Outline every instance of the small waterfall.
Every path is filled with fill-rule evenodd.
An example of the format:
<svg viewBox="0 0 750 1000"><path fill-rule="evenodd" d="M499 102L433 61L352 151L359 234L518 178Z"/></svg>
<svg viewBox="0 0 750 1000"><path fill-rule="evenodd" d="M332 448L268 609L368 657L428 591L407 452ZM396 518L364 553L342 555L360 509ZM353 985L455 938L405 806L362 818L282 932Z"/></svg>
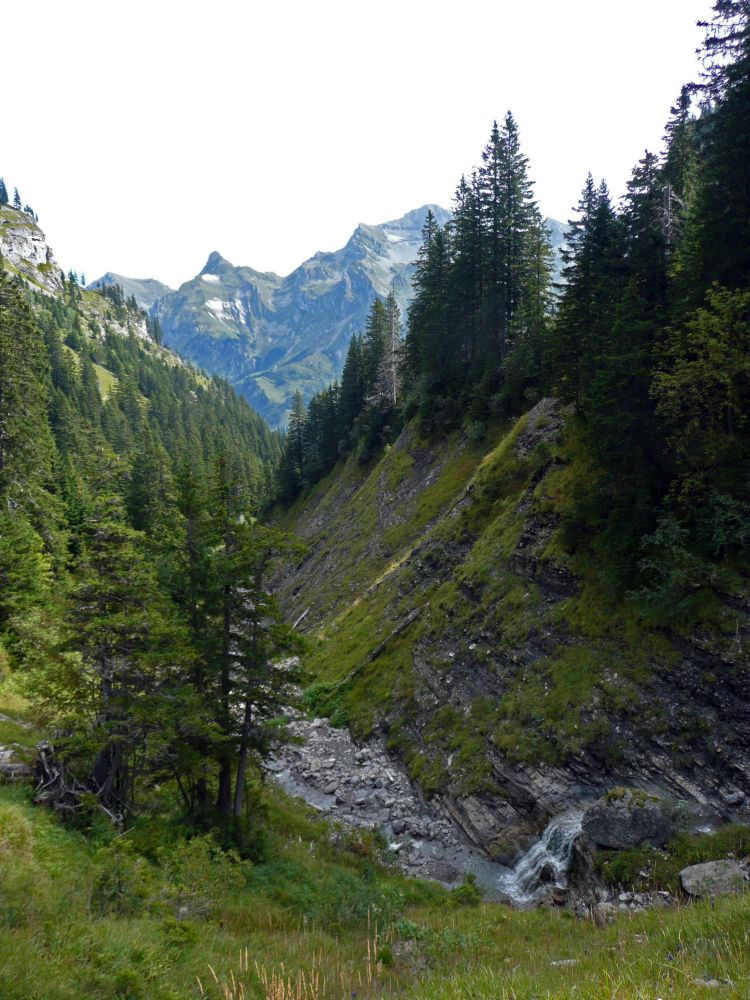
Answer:
<svg viewBox="0 0 750 1000"><path fill-rule="evenodd" d="M571 810L552 818L541 837L520 859L512 870L500 877L498 888L514 902L520 904L531 902L543 884L562 885L569 866L574 842L581 830L582 810Z"/></svg>

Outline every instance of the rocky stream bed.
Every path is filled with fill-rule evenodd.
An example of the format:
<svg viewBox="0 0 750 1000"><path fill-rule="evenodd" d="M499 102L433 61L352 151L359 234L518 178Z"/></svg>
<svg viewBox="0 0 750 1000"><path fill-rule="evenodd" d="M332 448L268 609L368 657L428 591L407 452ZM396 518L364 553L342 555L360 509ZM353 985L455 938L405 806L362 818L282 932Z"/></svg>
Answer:
<svg viewBox="0 0 750 1000"><path fill-rule="evenodd" d="M520 858L513 869L494 862L472 845L451 816L429 803L411 781L402 764L390 755L383 741L374 740L359 748L346 729L334 728L327 719L295 719L289 727L294 741L284 747L268 764L272 780L289 794L299 797L332 820L356 827L376 828L385 835L394 864L407 874L456 886L472 874L488 900L513 902L518 905L532 905L548 887L564 888L566 871L575 838L580 830L581 812L573 809L552 821L539 840Z"/></svg>
<svg viewBox="0 0 750 1000"><path fill-rule="evenodd" d="M307 719L297 716L289 726L292 738L267 765L272 781L288 793L302 799L330 819L348 826L380 830L386 839L392 863L408 875L435 880L453 888L472 875L488 900L524 907L543 905L565 906L577 914L605 922L619 912L671 905L677 898L668 891L630 892L604 886L593 876L592 853L597 845L621 850L637 843L664 843L669 835L665 817L673 809L654 796L625 792L593 802L581 802L552 818L536 840L514 860L513 867L499 864L480 851L439 801L428 801L411 780L401 762L390 754L383 740L374 739L365 746L357 746L348 730L333 727L326 718ZM750 866L733 859L692 866L679 874L684 897L694 898L744 890L750 882Z"/></svg>

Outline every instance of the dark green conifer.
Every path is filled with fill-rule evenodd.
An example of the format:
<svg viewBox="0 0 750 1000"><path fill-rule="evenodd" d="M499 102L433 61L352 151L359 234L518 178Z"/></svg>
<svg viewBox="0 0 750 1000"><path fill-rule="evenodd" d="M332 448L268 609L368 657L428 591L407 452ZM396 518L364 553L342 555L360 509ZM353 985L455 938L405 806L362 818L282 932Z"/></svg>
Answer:
<svg viewBox="0 0 750 1000"><path fill-rule="evenodd" d="M350 341L343 369L340 390L340 434L344 451L348 446L348 438L354 426L355 421L361 412L365 401L365 388L362 359L362 347L361 338L355 334Z"/></svg>

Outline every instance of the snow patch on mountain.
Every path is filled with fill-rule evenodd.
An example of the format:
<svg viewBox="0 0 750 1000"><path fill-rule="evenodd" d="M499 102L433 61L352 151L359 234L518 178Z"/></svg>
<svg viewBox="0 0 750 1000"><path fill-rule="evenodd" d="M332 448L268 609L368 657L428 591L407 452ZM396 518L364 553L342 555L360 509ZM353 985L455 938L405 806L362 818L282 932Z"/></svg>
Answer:
<svg viewBox="0 0 750 1000"><path fill-rule="evenodd" d="M219 318L223 315L226 304L223 300L216 298L206 300L205 304L205 308L209 310Z"/></svg>

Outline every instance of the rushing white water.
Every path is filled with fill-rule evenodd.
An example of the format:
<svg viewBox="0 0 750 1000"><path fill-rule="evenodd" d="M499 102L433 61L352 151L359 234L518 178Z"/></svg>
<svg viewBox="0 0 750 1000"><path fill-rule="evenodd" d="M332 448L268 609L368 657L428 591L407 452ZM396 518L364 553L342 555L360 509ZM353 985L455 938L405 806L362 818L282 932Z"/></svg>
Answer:
<svg viewBox="0 0 750 1000"><path fill-rule="evenodd" d="M498 888L516 904L531 903L544 884L564 885L575 840L581 830L582 811L571 810L553 818L544 831L540 839L525 853L511 870L500 876Z"/></svg>

